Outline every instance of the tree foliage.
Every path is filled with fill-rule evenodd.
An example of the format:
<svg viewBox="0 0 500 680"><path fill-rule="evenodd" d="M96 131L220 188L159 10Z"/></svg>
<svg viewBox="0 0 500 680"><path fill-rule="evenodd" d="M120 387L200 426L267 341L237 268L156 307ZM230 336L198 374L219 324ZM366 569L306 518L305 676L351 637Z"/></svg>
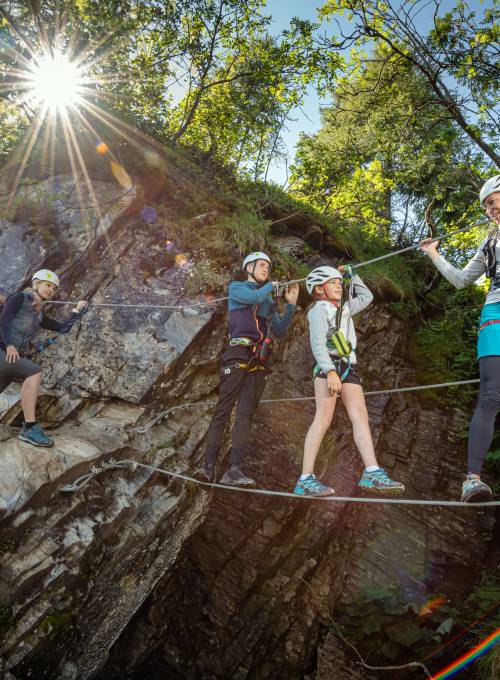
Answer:
<svg viewBox="0 0 500 680"><path fill-rule="evenodd" d="M342 69L337 71L330 89L332 104L322 110L322 127L316 134L300 138L293 174L293 185L296 192L318 208L342 218L350 229L361 229L364 234L400 245L428 235L439 221L451 227L481 217L476 195L484 178L493 172L497 157L498 113L492 105L498 92L495 59L499 49L494 40L498 29L491 24L496 15L495 9L485 9L479 18L462 3L441 15L441 2L434 2L431 29L426 37L418 31L418 12L429 11L430 3L419 2L392 4L359 0L329 0L322 9L324 18L336 21L337 35L318 39L325 49L335 51L351 49ZM467 245L478 237L466 235L460 238L460 245Z"/></svg>
<svg viewBox="0 0 500 680"><path fill-rule="evenodd" d="M391 55L412 66L429 84L429 105L437 104L496 166L500 166L500 155L498 151L500 114L495 106L498 102L498 68L500 27L498 21L500 13L495 0L477 11L461 0L450 11L443 11L445 3L440 0L415 0L411 2L392 3L387 0L327 0L322 9L323 17L330 18L346 13L353 30L342 40L325 38L324 45L334 49L347 44L384 46ZM419 28L427 12L432 28L426 36Z"/></svg>
<svg viewBox="0 0 500 680"><path fill-rule="evenodd" d="M290 111L302 101L307 85L339 64L339 55L319 51L312 39L314 24L296 19L290 29L273 36L270 31L270 18L264 14L264 0L173 0L159 3L154 0L115 0L103 3L96 0L46 0L33 4L12 0L3 11L3 34L12 47L0 57L3 99L15 110L11 142L4 141L5 154L12 149L13 143L35 118L24 97L22 78L12 76L33 62L33 55L56 43L89 68L92 82L87 88L85 116L92 119L92 126L99 132L106 122L118 128L121 121L159 140L194 148L216 161L251 173L256 177L265 175L270 161L281 152L281 133ZM24 129L17 115L23 106L25 110ZM4 114L0 124L6 127L8 120Z"/></svg>
<svg viewBox="0 0 500 680"><path fill-rule="evenodd" d="M426 80L409 64L395 57L382 46L348 78L339 79L332 106L323 110L321 129L314 135L301 137L293 173L295 190L320 208L341 217L352 227L362 225L365 232L400 244L427 235L428 229L423 219L427 208L433 213L434 220L440 219L446 223L456 222L466 213L473 217L478 213L474 202L471 207L471 198L477 191L485 164L481 152L448 117L442 115L442 108L432 100L432 93Z"/></svg>

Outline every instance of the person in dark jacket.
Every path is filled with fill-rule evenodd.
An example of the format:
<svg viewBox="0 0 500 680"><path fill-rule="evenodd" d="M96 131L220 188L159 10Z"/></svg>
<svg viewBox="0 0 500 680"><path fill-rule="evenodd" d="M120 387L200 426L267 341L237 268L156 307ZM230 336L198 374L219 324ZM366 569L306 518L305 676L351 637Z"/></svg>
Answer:
<svg viewBox="0 0 500 680"><path fill-rule="evenodd" d="M196 477L203 481L214 481L216 462L222 439L234 405L238 401L232 440L232 445L228 469L222 477L220 483L237 486L254 486L255 482L240 469L245 456L253 417L263 392L267 373L265 356L270 348L270 331L277 337L283 337L290 324L295 310L299 289L297 284L287 287L283 294L287 305L282 317L278 314L272 295L277 283L268 282L271 260L264 252L253 252L244 259L242 267L248 276L246 281L234 281L230 283L228 293L229 327L229 339L221 361L222 374L217 405L209 428L204 466L195 472Z"/></svg>
<svg viewBox="0 0 500 680"><path fill-rule="evenodd" d="M40 447L52 447L54 443L52 438L45 434L36 421L36 407L42 376L41 367L26 356L30 351L30 346L39 328L60 332L67 327L68 322L73 318L87 305L86 301L79 301L69 320L63 323L47 317L44 312L44 303L52 298L60 285L59 276L55 272L45 269L35 273L32 279L32 287L16 293L7 298L0 315L0 393L15 379L22 378L21 398L24 420L18 439Z"/></svg>

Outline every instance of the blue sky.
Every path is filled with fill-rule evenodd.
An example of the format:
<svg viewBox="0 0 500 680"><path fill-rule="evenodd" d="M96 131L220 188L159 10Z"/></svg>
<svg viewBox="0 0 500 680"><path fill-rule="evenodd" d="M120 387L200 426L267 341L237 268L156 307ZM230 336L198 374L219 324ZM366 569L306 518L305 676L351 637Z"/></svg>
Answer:
<svg viewBox="0 0 500 680"><path fill-rule="evenodd" d="M303 106L292 112L290 119L287 123L287 128L282 136L289 152L288 165L293 161L295 146L298 140L300 132L313 133L320 127L320 110L321 102L313 87L309 87ZM316 7L320 7L322 3L308 0L267 0L265 12L273 17L272 32L276 34L288 26L291 19L297 17L314 21L317 20ZM267 178L283 185L286 180L286 168L284 164L272 165Z"/></svg>
<svg viewBox="0 0 500 680"><path fill-rule="evenodd" d="M295 153L295 148L300 132L312 134L320 127L320 105L328 105L328 100L320 100L313 87L309 87L302 107L293 111L283 136L288 152L288 167L292 164ZM272 16L272 33L277 34L283 29L288 27L290 20L294 17L299 17L304 19L317 20L316 8L324 4L321 0L267 0L265 13ZM286 169L284 164L272 165L267 178L283 185L286 180ZM430 2L428 8L420 14L417 26L423 33L427 33L434 6ZM482 12L484 8L492 5L492 0L469 0L468 4L471 9L476 9ZM456 1L448 0L441 0L442 12L456 5ZM326 29L331 27L333 31L333 24L327 24ZM397 5L397 1L392 4Z"/></svg>

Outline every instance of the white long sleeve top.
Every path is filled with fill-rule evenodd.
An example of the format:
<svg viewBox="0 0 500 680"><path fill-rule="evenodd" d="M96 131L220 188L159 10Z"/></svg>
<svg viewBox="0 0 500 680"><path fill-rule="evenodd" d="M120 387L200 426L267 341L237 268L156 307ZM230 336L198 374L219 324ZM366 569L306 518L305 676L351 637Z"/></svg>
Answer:
<svg viewBox="0 0 500 680"><path fill-rule="evenodd" d="M335 305L328 301L321 300L316 302L311 308L307 315L309 327L311 347L315 360L324 373L335 369L333 361L338 355L329 340L336 327L336 317L338 309ZM343 306L340 327L346 339L352 346L352 351L349 358L353 365L357 361L355 352L357 341L352 317L366 308L373 301L373 295L357 274L353 279L354 296L351 301L346 301Z"/></svg>
<svg viewBox="0 0 500 680"><path fill-rule="evenodd" d="M450 263L440 254L438 258L432 260L434 265L447 280L457 288L463 288L474 283L481 275L485 273L485 269L483 249L487 239L485 239L480 246L473 257L463 269L459 269L455 267ZM496 246L496 278L491 280L490 287L486 297L485 304L495 303L500 301L500 240Z"/></svg>

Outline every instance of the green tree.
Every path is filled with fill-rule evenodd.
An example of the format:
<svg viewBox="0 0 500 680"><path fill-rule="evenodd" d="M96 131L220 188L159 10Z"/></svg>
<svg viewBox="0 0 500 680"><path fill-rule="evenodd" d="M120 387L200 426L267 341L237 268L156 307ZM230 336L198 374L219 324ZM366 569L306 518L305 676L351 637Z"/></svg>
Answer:
<svg viewBox="0 0 500 680"><path fill-rule="evenodd" d="M36 113L25 99L24 74L37 53L58 46L79 62L88 77L84 101L72 119L77 137L121 136L136 144L137 130L159 141L193 147L212 159L258 177L265 176L271 159L281 153L281 132L291 109L302 101L306 86L321 73L329 72L339 61L338 55L320 50L313 43L314 24L296 19L290 29L275 37L269 34L270 18L263 13L264 0L172 0L162 3L151 0L114 0L104 3L93 0L43 0L37 4L12 0L2 9L5 32L13 47L0 55L2 95L13 110L12 132L4 140L5 155L10 152L23 131L36 128ZM38 131L38 147L49 134L45 124Z"/></svg>
<svg viewBox="0 0 500 680"><path fill-rule="evenodd" d="M428 35L422 35L418 28L422 13L430 12L427 0L393 3L387 0L327 0L321 14L327 19L344 14L351 21L352 31L340 44L338 39L324 38L323 45L336 51L341 45L354 43L358 46L369 44L384 45L390 54L412 67L425 79L429 86L429 106L438 104L444 112L496 166L500 166L500 156L498 152L499 116L494 107L498 102L498 67L500 27L498 20L500 16L496 0L482 4L478 11L470 9L469 5L461 0L452 10L444 12L442 0L435 0L430 18L432 29Z"/></svg>
<svg viewBox="0 0 500 680"><path fill-rule="evenodd" d="M190 128L185 132L183 141L204 151L207 156L248 173L255 179L266 176L270 160L280 153L281 146L280 135L291 110L302 101L306 86L316 78L319 70L313 58L312 38L313 24L296 21L292 30L279 37L272 37L264 31L242 50L237 63L233 58L230 67L225 62L220 68L220 77L215 75L220 81L223 75L227 80L214 88L207 89L191 119ZM173 117L181 119L188 104L189 92ZM231 79L232 70L236 76Z"/></svg>
<svg viewBox="0 0 500 680"><path fill-rule="evenodd" d="M423 216L454 224L465 215L475 217L478 213L477 201L471 199L477 191L485 164L483 154L443 111L427 81L412 64L397 57L384 45L380 45L369 57L356 54L349 64L345 74L337 78L332 106L323 109L321 130L313 136L301 136L293 172L294 190L321 209L344 219L352 229L361 225L364 233L383 238L389 243L401 244L429 235Z"/></svg>

